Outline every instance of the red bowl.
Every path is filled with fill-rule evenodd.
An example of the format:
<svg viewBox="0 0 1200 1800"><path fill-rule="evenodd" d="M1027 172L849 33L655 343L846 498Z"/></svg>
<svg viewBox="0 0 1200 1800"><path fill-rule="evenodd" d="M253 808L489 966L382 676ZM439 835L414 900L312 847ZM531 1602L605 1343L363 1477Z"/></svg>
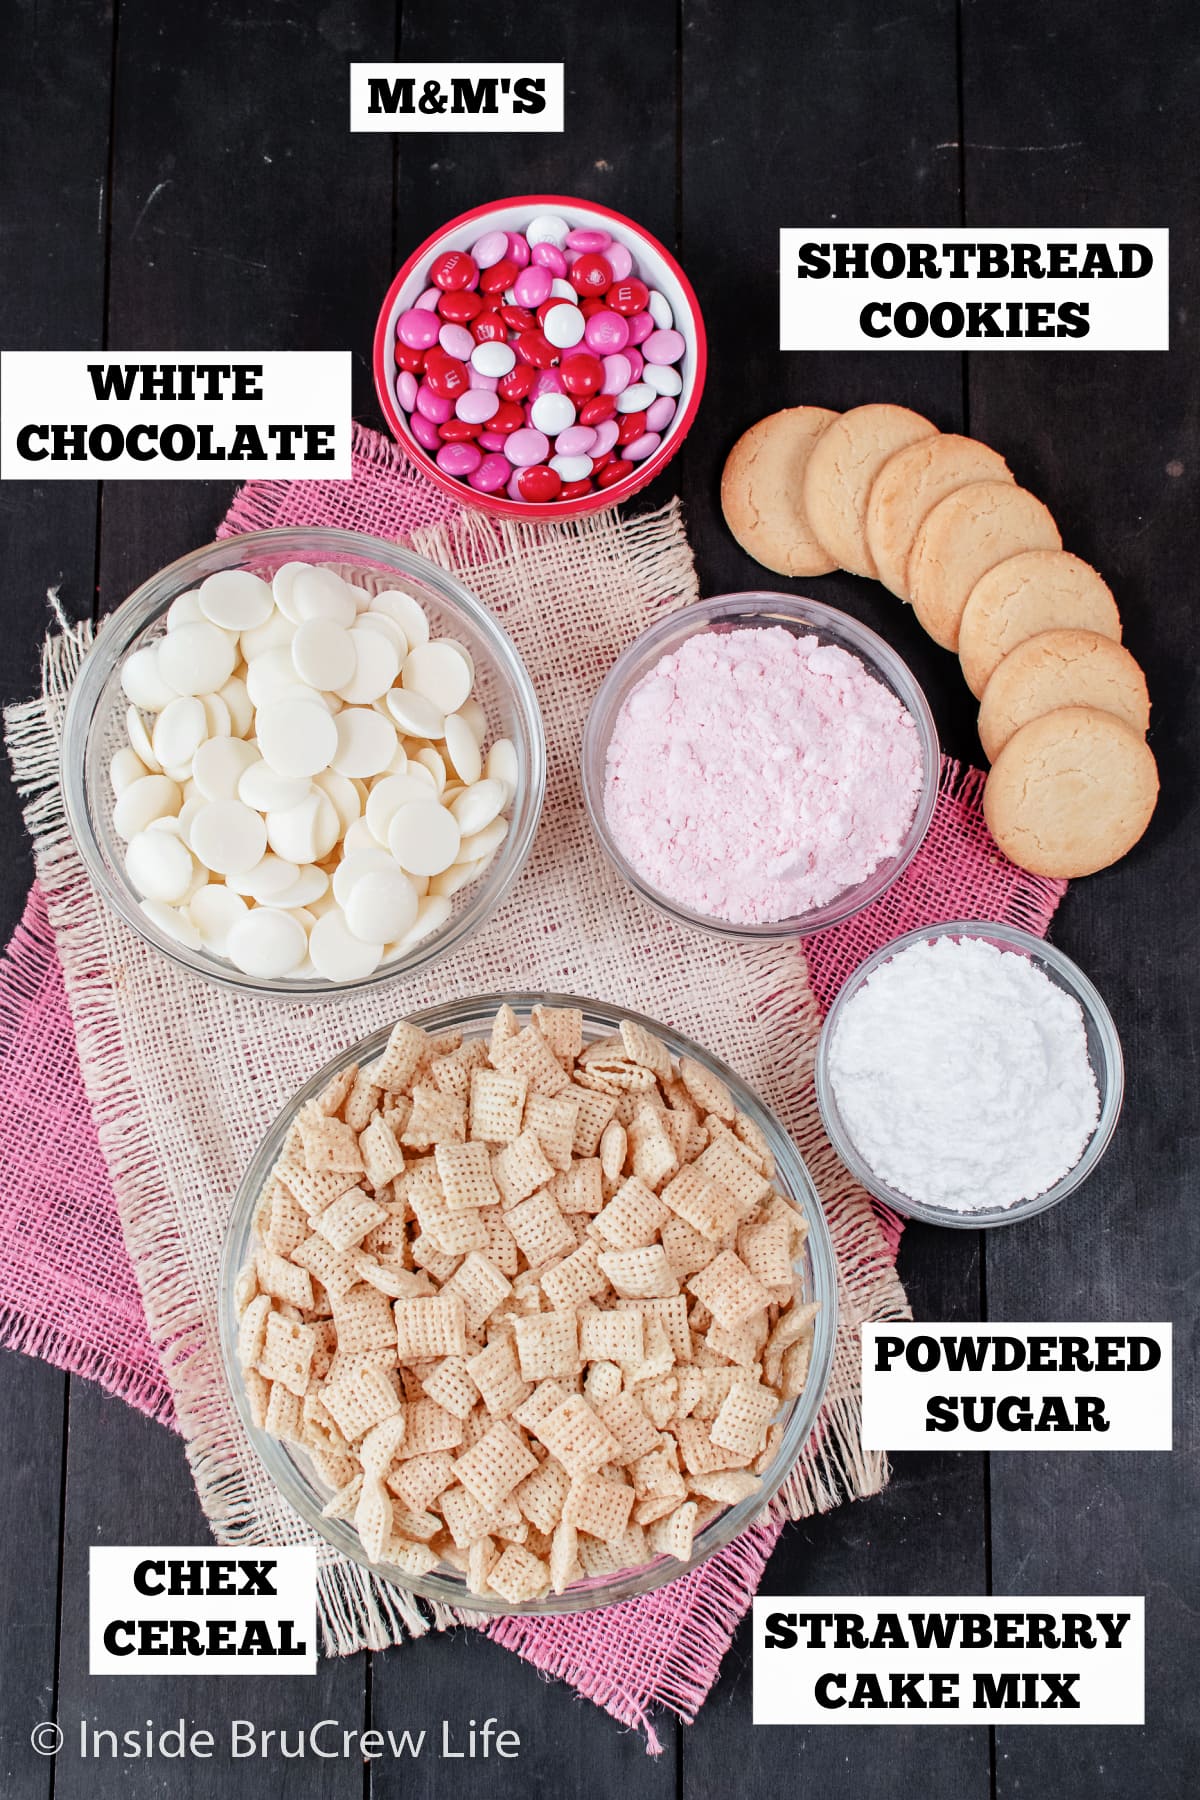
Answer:
<svg viewBox="0 0 1200 1800"><path fill-rule="evenodd" d="M498 516L520 519L548 519L574 517L608 508L632 496L652 481L676 453L696 416L703 389L707 357L704 325L695 293L676 260L662 244L627 217L599 204L559 195L533 195L492 202L461 214L427 238L406 260L390 286L379 313L374 341L373 364L378 399L396 442L436 486L456 501ZM558 212L574 226L600 228L627 245L639 276L666 296L687 347L679 368L683 383L675 413L657 449L620 482L573 500L544 503L513 502L505 493L487 495L444 473L414 437L395 396L395 327L400 314L412 306L428 285L427 272L434 257L445 249L467 249L489 229L523 230L537 213Z"/></svg>

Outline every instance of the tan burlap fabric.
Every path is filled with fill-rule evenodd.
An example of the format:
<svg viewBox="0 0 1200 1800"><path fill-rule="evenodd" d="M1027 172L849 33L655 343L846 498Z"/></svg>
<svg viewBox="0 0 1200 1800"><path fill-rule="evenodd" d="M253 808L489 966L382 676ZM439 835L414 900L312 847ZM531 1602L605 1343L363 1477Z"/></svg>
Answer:
<svg viewBox="0 0 1200 1800"><path fill-rule="evenodd" d="M821 1133L809 1078L819 1018L796 945L752 947L683 932L641 905L608 868L594 843L580 794L578 767L583 719L597 684L619 650L660 611L697 598L694 572L677 505L643 518L603 518L534 531L470 516L413 538L414 549L460 574L503 621L526 661L543 707L551 770L546 807L532 858L505 906L471 942L420 978L338 1005L290 1007L238 996L186 975L135 938L95 896L67 831L58 779L58 743L66 694L90 640L86 628L65 630L46 645L42 696L8 715L8 737L74 1013L83 1070L154 1344L162 1356L204 1510L223 1541L305 1542L306 1528L275 1493L244 1436L222 1372L218 1343L218 1275L225 1218L238 1180L267 1124L299 1085L332 1054L417 1005L506 988L571 991L629 1005L672 1024L729 1060L775 1110L800 1144L822 1194L839 1256L841 1323L835 1364L819 1427L788 1486L785 1503L794 1518L878 1489L887 1478L884 1457L862 1451L859 1439L858 1327L863 1320L908 1316L891 1250L865 1195L846 1178ZM339 1652L385 1645L426 1627L414 1603L322 1546L320 1603L326 1646Z"/></svg>

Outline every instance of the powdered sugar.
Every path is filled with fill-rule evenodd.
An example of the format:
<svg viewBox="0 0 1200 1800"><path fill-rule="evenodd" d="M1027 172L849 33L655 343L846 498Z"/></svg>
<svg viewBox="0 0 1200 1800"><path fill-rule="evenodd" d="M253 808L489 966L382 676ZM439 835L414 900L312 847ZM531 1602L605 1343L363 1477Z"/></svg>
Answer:
<svg viewBox="0 0 1200 1800"><path fill-rule="evenodd" d="M873 1171L895 1191L921 1203L967 1212L1013 1205L1046 1192L1078 1163L1100 1113L1081 1006L1028 958L978 939L944 937L911 945L877 968L844 1007L830 1044L829 1071L836 1102L851 1140Z"/></svg>
<svg viewBox="0 0 1200 1800"><path fill-rule="evenodd" d="M607 753L605 809L613 839L635 869L664 896L698 913L736 923L761 923L789 918L828 903L897 853L914 816L922 783L922 756L914 719L895 696L850 652L777 627L700 632L663 657L630 692L617 718Z"/></svg>

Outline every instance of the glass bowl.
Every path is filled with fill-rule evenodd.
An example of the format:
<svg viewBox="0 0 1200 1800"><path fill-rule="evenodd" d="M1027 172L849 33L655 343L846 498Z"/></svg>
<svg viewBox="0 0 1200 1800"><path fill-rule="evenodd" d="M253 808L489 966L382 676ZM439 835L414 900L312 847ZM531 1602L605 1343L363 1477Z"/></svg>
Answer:
<svg viewBox="0 0 1200 1800"><path fill-rule="evenodd" d="M406 549L366 534L335 529L292 527L239 534L189 553L153 576L107 617L73 687L64 720L61 771L67 813L73 836L97 891L139 937L178 964L227 988L288 1000L311 1001L371 989L426 968L467 939L497 907L513 885L531 849L541 811L546 777L546 752L540 709L529 675L513 643L485 606L451 575ZM219 569L247 568L268 578L278 565L292 560L348 566L373 578L377 587L404 588L420 600L437 634L453 636L467 646L476 666L475 694L487 711L490 741L505 735L513 741L518 759L518 787L509 811L510 829L492 864L477 882L460 891L448 921L404 955L380 965L368 976L336 984L317 977L263 979L246 974L215 954L180 943L149 919L125 871L122 844L112 824L114 799L109 778L111 754L126 741L124 719L128 703L120 687L121 667L128 653L165 632L165 616L173 600Z"/></svg>
<svg viewBox="0 0 1200 1800"><path fill-rule="evenodd" d="M637 493L659 474L681 446L700 404L706 369L706 335L696 294L678 262L656 238L624 215L595 202L557 195L532 195L499 200L480 205L451 220L420 244L404 262L383 300L376 327L373 361L377 396L392 433L401 448L433 483L460 505L468 505L496 516L530 520L574 517L611 507ZM687 348L678 369L684 382L673 418L666 427L660 445L623 480L573 500L540 504L510 500L506 493L484 494L445 474L412 434L407 416L396 400L396 324L401 313L411 308L428 285L427 272L434 257L447 249L467 249L490 230L521 231L540 213L559 213L573 226L602 230L626 245L633 257L636 275L665 296Z"/></svg>
<svg viewBox="0 0 1200 1800"><path fill-rule="evenodd" d="M484 1613L560 1614L599 1607L651 1590L682 1575L747 1529L781 1486L813 1430L831 1368L837 1325L837 1268L827 1223L811 1178L797 1148L773 1114L727 1065L673 1030L632 1011L581 998L550 993L524 993L453 1001L409 1015L431 1033L460 1029L467 1038L488 1034L494 1013L506 999L525 1022L534 1005L577 1007L583 1010L585 1042L615 1033L622 1018L637 1021L656 1034L675 1057L690 1056L725 1082L737 1104L762 1131L776 1162L776 1186L804 1209L810 1228L799 1258L805 1302L819 1301L809 1376L803 1393L780 1413L786 1428L777 1453L755 1493L716 1516L697 1534L691 1558L685 1563L661 1555L646 1566L576 1581L563 1593L515 1608L497 1596L475 1596L458 1573L442 1566L417 1579L385 1564L370 1564L351 1525L320 1517L331 1491L319 1482L303 1449L274 1439L252 1423L237 1358L236 1278L249 1257L256 1206L298 1111L350 1062L365 1064L382 1051L390 1029L373 1034L325 1065L294 1097L266 1134L244 1175L232 1205L223 1252L220 1285L220 1337L226 1376L247 1436L278 1490L308 1526L345 1556L404 1589L436 1601Z"/></svg>
<svg viewBox="0 0 1200 1800"><path fill-rule="evenodd" d="M1050 1209L1076 1190L1096 1168L1111 1141L1123 1101L1124 1075L1120 1041L1112 1018L1096 987L1068 957L1046 941L1020 929L1002 923L959 920L910 931L889 942L865 960L844 983L826 1017L820 1034L815 1069L816 1097L826 1133L841 1160L865 1188L899 1214L942 1226L961 1229L989 1228L1014 1223ZM1078 1002L1085 1022L1088 1055L1097 1084L1101 1110L1091 1136L1076 1165L1044 1193L1008 1206L961 1211L913 1200L881 1179L857 1150L838 1107L829 1071L830 1048L845 1007L877 968L910 945L946 937L979 939L1003 951L1028 957L1044 975Z"/></svg>
<svg viewBox="0 0 1200 1800"><path fill-rule="evenodd" d="M589 816L599 843L616 870L642 898L680 924L726 937L769 940L808 936L842 921L874 901L897 879L917 851L931 822L936 802L940 768L940 753L933 717L920 685L905 663L882 638L850 616L821 603L779 593L754 591L715 597L667 614L638 636L616 660L594 698L585 727L582 754L582 786ZM782 627L794 636L812 635L853 655L900 700L915 722L922 759L922 785L913 819L896 854L876 867L866 880L843 891L826 904L781 920L759 923L737 923L692 911L652 886L627 859L614 840L605 811L606 754L616 720L631 690L650 672L661 657L678 649L690 637L707 632Z"/></svg>

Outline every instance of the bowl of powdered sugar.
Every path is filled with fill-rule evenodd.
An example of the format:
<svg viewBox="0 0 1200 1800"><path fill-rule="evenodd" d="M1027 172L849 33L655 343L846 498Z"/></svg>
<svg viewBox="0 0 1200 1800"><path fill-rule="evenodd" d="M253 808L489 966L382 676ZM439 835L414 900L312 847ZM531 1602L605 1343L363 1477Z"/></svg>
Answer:
<svg viewBox="0 0 1200 1800"><path fill-rule="evenodd" d="M1011 1223L1057 1205L1093 1171L1112 1137L1124 1092L1120 1042L1107 1007L1090 981L1065 955L1034 935L1002 924L956 921L911 932L886 945L863 963L840 990L821 1032L816 1069L817 1096L826 1131L844 1163L868 1190L902 1214L950 1227L971 1228Z"/></svg>
<svg viewBox="0 0 1200 1800"><path fill-rule="evenodd" d="M598 842L633 890L680 924L725 935L766 939L809 935L845 919L880 896L907 866L926 833L936 801L939 755L933 718L916 678L888 644L850 616L806 598L754 591L707 600L664 615L621 653L590 709L583 744L583 789Z"/></svg>

